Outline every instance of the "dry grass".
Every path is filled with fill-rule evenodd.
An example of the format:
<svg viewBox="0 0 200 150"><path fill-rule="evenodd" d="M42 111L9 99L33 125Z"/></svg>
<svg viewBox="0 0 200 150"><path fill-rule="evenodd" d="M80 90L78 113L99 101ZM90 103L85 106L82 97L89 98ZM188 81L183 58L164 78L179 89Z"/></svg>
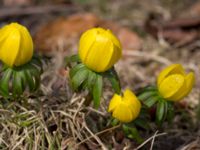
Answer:
<svg viewBox="0 0 200 150"><path fill-rule="evenodd" d="M181 104L177 105L176 116L171 125L165 123L163 129L159 129L159 134L154 126L152 131L141 131L141 135L146 139L141 145L137 145L134 141L126 138L121 138L117 136L120 131L119 126L113 127L109 126L110 117L107 111L107 105L112 94L112 92L109 87L105 88L101 106L97 111L90 106L84 106L85 96L84 92L80 94L73 94L68 84L67 72L65 71L64 76L62 73L64 65L62 54L56 52L53 58L48 59L44 67L45 71L42 77L41 89L35 94L23 97L27 103L23 103L19 101L6 102L1 97L0 108L0 149L5 150L23 150L27 149L34 150L48 150L67 149L71 150L80 149L140 149L144 148L149 149L175 149L182 150L199 149L200 124L197 117L197 110L200 98L200 64L199 60L200 54L199 48L192 49L192 44L182 48L175 48L162 39L158 39L158 41L147 35L143 39L143 51L124 50L124 55L122 59L116 66L118 72L120 77L123 89L129 87L135 91L144 86L150 83L155 83L156 77L160 70L167 65L173 63L182 63L186 69L194 71L196 75L196 85L191 93ZM111 13L107 13L107 10L102 10L97 8L98 6L93 4L93 11L99 13L103 16L117 20L120 20L120 23L133 28L142 24L150 11L155 11L160 13L167 17L172 17L168 8L163 8L163 1L152 0L152 3L144 3L145 1L136 2L131 0L127 0L126 4L121 1L116 2L108 1L112 4ZM120 6L124 11L117 11ZM127 6L134 6L135 10ZM126 12L124 8L128 8ZM134 20L134 25L131 21Z"/></svg>
<svg viewBox="0 0 200 150"><path fill-rule="evenodd" d="M26 98L27 103L23 103L15 101L10 103L1 102L0 109L0 118L1 122L0 127L1 132L0 137L0 149L9 149L13 150L18 149L32 149L36 150L41 149L78 149L81 147L85 147L89 149L107 149L117 143L114 134L117 127L112 127L108 126L109 116L106 111L108 101L113 92L106 88L100 109L96 110L91 107L84 106L84 93L80 94L73 94L69 87L67 85L66 77L59 74L59 70L62 66L64 62L57 63L53 62L60 56L56 56L49 65L46 66L46 70L42 77L42 81L41 90L37 93ZM162 67L172 62L165 57L153 53L149 56L147 52L130 51L124 51L124 58L116 66L122 82L123 88L129 87L136 91L137 89L155 81L155 76ZM197 129L198 133L200 128L196 127L196 130L189 129L194 126L188 122L186 123L183 121L192 115L193 119L191 122L195 121L195 113L193 109L196 108L199 95L199 89L198 84L184 102L189 104L185 110L181 109L174 120L175 125L170 126L164 126L166 133L174 133L173 135L168 134L163 137L170 139L170 137L176 135L175 138L183 137L186 133L182 131L186 126L187 134L187 139L183 139L181 145L176 145L179 147L191 141L188 138L189 136L192 141L199 135L194 133ZM142 144L135 149L139 149L144 146L157 147L161 144L157 136L164 134L162 133L157 135L157 131L151 138L152 131L150 134L142 133L148 139ZM123 148L132 149L133 147L132 140L124 139L121 144L124 145ZM189 70L193 69L197 73L197 66L193 64L192 67L190 65L186 66ZM187 144L183 149L189 147ZM146 66L141 65L146 63ZM191 143L194 145L195 142Z"/></svg>

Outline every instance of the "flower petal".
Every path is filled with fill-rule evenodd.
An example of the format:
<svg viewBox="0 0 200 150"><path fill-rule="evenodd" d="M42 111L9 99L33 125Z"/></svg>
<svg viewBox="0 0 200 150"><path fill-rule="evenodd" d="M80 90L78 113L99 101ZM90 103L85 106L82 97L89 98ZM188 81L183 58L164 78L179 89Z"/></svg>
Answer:
<svg viewBox="0 0 200 150"><path fill-rule="evenodd" d="M182 99L189 94L192 89L193 86L195 81L195 77L193 72L189 73L189 74L185 76L185 85L183 90L181 92L180 90L180 95L178 92L178 94L175 99L177 100L177 101Z"/></svg>
<svg viewBox="0 0 200 150"><path fill-rule="evenodd" d="M121 121L121 122L125 122L127 123L132 121L133 120L133 116L131 111L127 105L128 104L122 103L116 107L113 112L112 116L117 119Z"/></svg>
<svg viewBox="0 0 200 150"><path fill-rule="evenodd" d="M17 56L17 59L15 61L15 65L18 66L22 65L29 61L32 57L33 53L33 42L31 36L26 28L20 25L16 24L15 27L19 29L21 37L20 51L19 52Z"/></svg>
<svg viewBox="0 0 200 150"><path fill-rule="evenodd" d="M111 112L113 112L112 115L115 118L121 121L122 122L130 122L136 118L139 114L141 107L141 105L139 101L135 95L130 89L125 90L123 97L117 94L114 95L110 102L108 111Z"/></svg>
<svg viewBox="0 0 200 150"><path fill-rule="evenodd" d="M11 26L8 29L6 25L5 29L6 31L1 31L5 34L9 34L6 36L8 37L4 39L3 42L0 43L0 59L9 66L13 66L19 51L21 38L19 30L18 30L15 28ZM2 29L0 30L4 30L4 29Z"/></svg>
<svg viewBox="0 0 200 150"><path fill-rule="evenodd" d="M121 104L122 99L120 98L122 97L117 94L114 94L114 95L111 100L109 105L108 112L112 112L119 104Z"/></svg>
<svg viewBox="0 0 200 150"><path fill-rule="evenodd" d="M8 32L9 29L7 24L6 26L0 29L0 36L1 34L0 39L0 45L3 41L4 43L4 41L8 36L10 34L6 34L10 32L9 30Z"/></svg>
<svg viewBox="0 0 200 150"><path fill-rule="evenodd" d="M178 64L173 64L167 67L163 70L161 71L158 77L157 82L157 86L159 86L164 79L170 75L174 74L178 74L185 75L184 69L183 69L182 65Z"/></svg>
<svg viewBox="0 0 200 150"><path fill-rule="evenodd" d="M102 36L97 36L96 39L95 43L92 46L89 53L88 53L87 57L85 61L85 64L90 68L96 71L97 72L103 72L109 68L106 67L110 67L108 65L110 61L111 58L112 60L112 56L114 51L112 42L108 39Z"/></svg>
<svg viewBox="0 0 200 150"><path fill-rule="evenodd" d="M187 91L185 94L185 96L189 94L192 89L193 86L195 82L195 76L193 72L190 72L185 78L186 81Z"/></svg>
<svg viewBox="0 0 200 150"><path fill-rule="evenodd" d="M104 72L112 67L120 58L122 54L121 45L118 39L114 36L110 30L106 30L102 28L94 28L88 30L81 36L79 44L79 55L81 59L82 62L89 68L94 71L99 72Z"/></svg>
<svg viewBox="0 0 200 150"><path fill-rule="evenodd" d="M92 29L90 30L89 30L84 33L83 34L80 39L79 44L79 55L82 61L85 62L87 56L89 51L91 48L91 47L95 41L96 39L97 32L93 29Z"/></svg>
<svg viewBox="0 0 200 150"><path fill-rule="evenodd" d="M122 47L120 42L119 41L113 34L110 30L106 30L105 35L112 43L113 47L113 52L112 56L111 54L112 58L110 58L110 60L107 66L106 65L106 70L113 66L121 57L122 55Z"/></svg>
<svg viewBox="0 0 200 150"><path fill-rule="evenodd" d="M135 95L131 90L127 89L124 91L123 101L130 105L134 105L137 106L141 105L139 101Z"/></svg>
<svg viewBox="0 0 200 150"><path fill-rule="evenodd" d="M133 92L131 91L132 90L126 89L124 93L123 102L125 102L128 106L132 112L134 120L138 115L139 115L141 107L141 103L140 102Z"/></svg>
<svg viewBox="0 0 200 150"><path fill-rule="evenodd" d="M106 36L110 39L111 39L111 40L114 44L116 47L117 47L121 50L122 48L121 43L119 41L113 34L110 30L105 30L108 32L105 32ZM121 51L121 52L122 52L123 51Z"/></svg>
<svg viewBox="0 0 200 150"><path fill-rule="evenodd" d="M108 70L109 69L120 59L122 54L121 49L120 49L115 45L112 43L113 48L112 49L112 55L110 55L110 59L107 65L104 70Z"/></svg>
<svg viewBox="0 0 200 150"><path fill-rule="evenodd" d="M171 100L171 99L180 89L181 88L184 86L185 79L183 75L178 74L174 74L172 75L171 75L164 79L158 87L159 89L160 94L165 98Z"/></svg>
<svg viewBox="0 0 200 150"><path fill-rule="evenodd" d="M0 36L1 34L0 41L0 59L6 64L11 67L15 65L16 66L22 65L26 63L32 58L33 52L33 42L31 36L28 31L25 27L17 23L12 23L10 24L5 26L1 29L0 30Z"/></svg>

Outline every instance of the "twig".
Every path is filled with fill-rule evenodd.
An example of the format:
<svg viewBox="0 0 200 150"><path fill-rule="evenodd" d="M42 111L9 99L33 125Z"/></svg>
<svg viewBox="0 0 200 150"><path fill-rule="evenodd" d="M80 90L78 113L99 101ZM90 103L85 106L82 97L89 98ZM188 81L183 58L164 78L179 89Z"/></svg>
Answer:
<svg viewBox="0 0 200 150"><path fill-rule="evenodd" d="M73 116L73 120L72 118L74 124L75 122L75 120L78 113L81 109L81 107L82 107L85 100L83 97L82 99L79 104L78 102L78 106L79 105L75 112Z"/></svg>
<svg viewBox="0 0 200 150"><path fill-rule="evenodd" d="M9 144L4 141L2 137L2 133L1 132L0 139L0 144L4 143L8 148L9 146Z"/></svg>
<svg viewBox="0 0 200 150"><path fill-rule="evenodd" d="M63 5L50 5L46 6L39 6L29 7L31 6L27 7L5 7L0 9L0 18L11 17L15 16L30 15L42 14L61 12L72 12L76 11L76 8L71 6Z"/></svg>
<svg viewBox="0 0 200 150"><path fill-rule="evenodd" d="M157 136L158 131L156 131L153 137L151 144L150 150L153 150L153 145L155 140L156 134Z"/></svg>
<svg viewBox="0 0 200 150"><path fill-rule="evenodd" d="M137 51L129 50L124 50L123 53L125 56L131 56L140 57L144 57L148 59L152 59L153 60L164 64L167 65L171 64L171 62L167 59L161 56L149 53Z"/></svg>
<svg viewBox="0 0 200 150"><path fill-rule="evenodd" d="M149 138L136 148L135 150L138 150L143 147L143 146L154 138L160 136L166 135L168 133L162 133L155 135Z"/></svg>
<svg viewBox="0 0 200 150"><path fill-rule="evenodd" d="M54 112L59 113L71 119L73 119L72 116L64 111L58 110L56 110L52 112Z"/></svg>
<svg viewBox="0 0 200 150"><path fill-rule="evenodd" d="M197 149L200 149L200 144L199 146L200 139L198 136L197 139L194 141L186 145L179 149L182 150L190 150L195 149L193 150Z"/></svg>
<svg viewBox="0 0 200 150"><path fill-rule="evenodd" d="M22 136L24 137L20 137L20 139L17 143L13 143L15 144L11 146L13 146L11 150L15 150L26 138L26 135Z"/></svg>
<svg viewBox="0 0 200 150"><path fill-rule="evenodd" d="M101 148L104 150L106 150L107 149L105 145L103 144L99 137L94 134L87 126L84 122L84 126L85 128L91 135L99 144L100 146L101 144Z"/></svg>
<svg viewBox="0 0 200 150"><path fill-rule="evenodd" d="M86 107L87 110L94 112L102 116L106 116L106 113L100 111L92 108L93 107Z"/></svg>
<svg viewBox="0 0 200 150"><path fill-rule="evenodd" d="M115 129L120 127L121 125L120 123L119 125L106 129L95 134L93 135L98 136L99 135L107 132ZM77 144L77 146L78 146L83 143L84 143L89 140L95 137L93 136L91 136L89 137Z"/></svg>

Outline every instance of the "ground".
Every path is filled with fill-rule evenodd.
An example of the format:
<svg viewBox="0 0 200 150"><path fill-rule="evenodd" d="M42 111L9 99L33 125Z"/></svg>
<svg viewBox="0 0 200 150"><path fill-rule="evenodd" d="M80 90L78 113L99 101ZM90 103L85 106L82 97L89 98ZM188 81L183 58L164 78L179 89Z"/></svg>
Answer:
<svg viewBox="0 0 200 150"><path fill-rule="evenodd" d="M1 3L0 14L0 25L2 26L10 22L19 22L28 27L32 34L35 44L35 51L42 57L44 72L41 77L41 85L39 90L33 94L26 92L23 97L27 103L22 102L21 100L5 101L1 97L0 110L0 149L24 150L25 149L35 150L42 149L78 149L82 150L91 149L144 149L167 150L195 150L200 149L200 125L199 121L200 117L199 97L200 85L200 63L198 60L200 56L199 45L199 26L200 2L196 0L171 0L167 1L163 0L114 0L99 0L95 1L91 0L61 0L41 1L27 0L25 2L18 0L14 6L12 2L5 0ZM161 69L172 63L181 63L187 71L194 71L196 78L196 82L192 91L184 100L176 104L175 117L171 123L164 123L163 127L158 128L152 122L151 129L147 131L140 128L140 133L145 142L139 144L134 140L125 137L119 126L109 126L110 115L107 111L107 105L113 93L109 84L105 88L100 108L97 110L90 106L84 106L86 92L74 93L69 86L69 78L68 74L69 70L65 65L64 56L68 56L76 52L78 43L78 38L85 28L84 26L96 26L96 21L94 16L102 21L97 23L98 26L105 26L114 29L116 33L120 35L121 28L127 28L126 32L123 36L123 39L129 39L124 35L131 34L130 37L135 40L124 44L123 57L115 66L120 79L123 90L128 87L135 91L149 84L155 84L157 75ZM91 18L88 22L79 19L70 22L67 18L75 14L75 18L81 14ZM19 9L16 5L28 5ZM53 41L48 44L48 40Z"/></svg>

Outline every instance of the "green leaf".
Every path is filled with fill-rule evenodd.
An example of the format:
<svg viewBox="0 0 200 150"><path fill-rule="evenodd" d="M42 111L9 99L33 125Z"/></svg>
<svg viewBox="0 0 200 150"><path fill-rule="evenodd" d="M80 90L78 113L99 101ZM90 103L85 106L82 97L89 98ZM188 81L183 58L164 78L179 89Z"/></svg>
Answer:
<svg viewBox="0 0 200 150"><path fill-rule="evenodd" d="M138 95L142 95L140 94L148 92L153 91L151 92L155 91L154 92L158 91L157 87L153 85L149 85L149 86L144 87L139 90Z"/></svg>
<svg viewBox="0 0 200 150"><path fill-rule="evenodd" d="M8 69L10 69L10 67L5 64L4 63L2 69L1 67L1 72L3 72Z"/></svg>
<svg viewBox="0 0 200 150"><path fill-rule="evenodd" d="M40 85L40 76L38 75L39 76L34 76L35 86L34 87L34 91L38 89Z"/></svg>
<svg viewBox="0 0 200 150"><path fill-rule="evenodd" d="M80 60L79 55L73 55L69 57L65 57L66 64L68 65L69 63L76 62L80 62Z"/></svg>
<svg viewBox="0 0 200 150"><path fill-rule="evenodd" d="M22 90L24 91L26 87L26 79L25 72L26 71L22 70L18 72L17 73L18 78L21 78L22 86Z"/></svg>
<svg viewBox="0 0 200 150"><path fill-rule="evenodd" d="M151 128L150 127L147 121L143 118L136 118L138 119L134 120L134 124L137 126L147 130Z"/></svg>
<svg viewBox="0 0 200 150"><path fill-rule="evenodd" d="M122 127L122 128L125 133L125 134L129 134L129 127L127 125L123 124Z"/></svg>
<svg viewBox="0 0 200 150"><path fill-rule="evenodd" d="M120 94L121 90L120 83L118 79L114 76L112 75L111 75L107 76L107 77L111 84L113 89L114 89L115 93Z"/></svg>
<svg viewBox="0 0 200 150"><path fill-rule="evenodd" d="M40 72L34 65L30 64L28 67L28 70L26 71L30 72L31 75L34 80L34 87L33 91L37 89L38 89L38 88L40 84Z"/></svg>
<svg viewBox="0 0 200 150"><path fill-rule="evenodd" d="M122 128L124 132L128 138L135 139L138 143L142 143L143 141L143 140L140 135L137 129L138 128L132 127L127 126L129 125L123 124Z"/></svg>
<svg viewBox="0 0 200 150"><path fill-rule="evenodd" d="M80 62L80 60L79 55L73 55L70 57L70 61L73 62Z"/></svg>
<svg viewBox="0 0 200 150"><path fill-rule="evenodd" d="M4 71L3 76L1 80L0 81L0 91L2 95L2 96L6 97L9 96L9 81L12 74L12 69L8 68L6 69L8 70L4 70L5 72Z"/></svg>
<svg viewBox="0 0 200 150"><path fill-rule="evenodd" d="M35 87L34 79L33 78L31 74L28 70L24 70L26 71L23 73L25 73L25 77L28 84L29 89L30 91L34 91Z"/></svg>
<svg viewBox="0 0 200 150"><path fill-rule="evenodd" d="M161 100L157 103L156 114L156 121L158 125L161 125L164 119L165 111L165 103L167 103L163 100Z"/></svg>
<svg viewBox="0 0 200 150"><path fill-rule="evenodd" d="M163 121L166 120L168 113L168 102L164 100L163 99L164 103L164 114Z"/></svg>
<svg viewBox="0 0 200 150"><path fill-rule="evenodd" d="M104 73L103 75L109 80L111 84L113 89L114 89L115 93L120 94L121 92L121 90L120 81L116 71L115 71L114 67Z"/></svg>
<svg viewBox="0 0 200 150"><path fill-rule="evenodd" d="M157 91L146 91L138 95L138 99L142 101L144 101L150 98L150 97L158 95Z"/></svg>
<svg viewBox="0 0 200 150"><path fill-rule="evenodd" d="M87 83L87 87L90 91L92 89L96 81L97 76L95 72L89 70L88 78Z"/></svg>
<svg viewBox="0 0 200 150"><path fill-rule="evenodd" d="M97 74L97 79L94 85L92 93L93 95L94 107L97 108L99 107L100 103L101 96L102 94L103 80L101 75Z"/></svg>
<svg viewBox="0 0 200 150"><path fill-rule="evenodd" d="M149 85L151 86L147 86L142 90L147 91L157 91L157 87L154 85Z"/></svg>
<svg viewBox="0 0 200 150"><path fill-rule="evenodd" d="M146 106L150 108L151 107L159 100L161 99L160 96L152 96L150 97L146 100L142 102L146 105Z"/></svg>
<svg viewBox="0 0 200 150"><path fill-rule="evenodd" d="M173 104L175 103L171 102L168 102L168 106L167 115L167 119L170 123L174 117L174 105Z"/></svg>
<svg viewBox="0 0 200 150"><path fill-rule="evenodd" d="M13 94L14 96L18 96L22 94L23 93L22 80L18 75L17 72L13 72L13 84L12 82L13 90L12 88Z"/></svg>
<svg viewBox="0 0 200 150"><path fill-rule="evenodd" d="M79 55L76 54L69 57L65 57L65 61L68 63L69 62L76 62L80 61Z"/></svg>
<svg viewBox="0 0 200 150"><path fill-rule="evenodd" d="M26 65L26 70L30 72L30 73L33 77L38 76L40 77L41 72L40 71L35 65L31 64L30 63L27 67Z"/></svg>
<svg viewBox="0 0 200 150"><path fill-rule="evenodd" d="M43 71L42 62L39 58L35 56L36 57L33 57L30 63L36 67L37 69L38 71L39 69L40 75Z"/></svg>
<svg viewBox="0 0 200 150"><path fill-rule="evenodd" d="M42 62L40 58L38 57L40 56L33 56L31 61L29 62L32 64L36 64L38 66L42 66Z"/></svg>
<svg viewBox="0 0 200 150"><path fill-rule="evenodd" d="M116 126L121 122L115 118L112 118L111 123L112 126Z"/></svg>
<svg viewBox="0 0 200 150"><path fill-rule="evenodd" d="M72 85L72 88L75 90L77 90L82 83L87 79L88 75L88 69L84 68L81 69L77 72L76 73L73 77L71 81Z"/></svg>
<svg viewBox="0 0 200 150"><path fill-rule="evenodd" d="M69 73L71 80L75 74L80 70L84 68L86 68L84 64L78 64L72 68Z"/></svg>

